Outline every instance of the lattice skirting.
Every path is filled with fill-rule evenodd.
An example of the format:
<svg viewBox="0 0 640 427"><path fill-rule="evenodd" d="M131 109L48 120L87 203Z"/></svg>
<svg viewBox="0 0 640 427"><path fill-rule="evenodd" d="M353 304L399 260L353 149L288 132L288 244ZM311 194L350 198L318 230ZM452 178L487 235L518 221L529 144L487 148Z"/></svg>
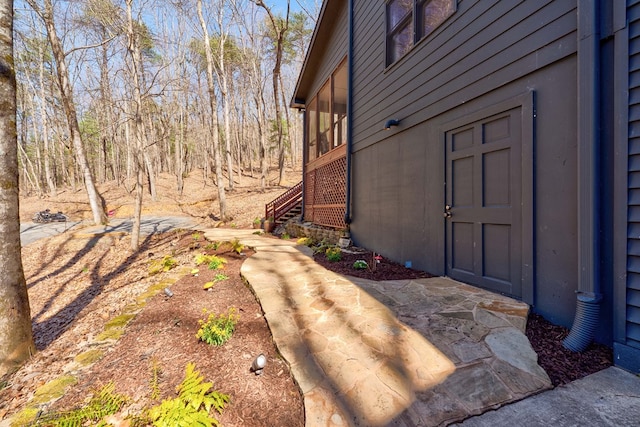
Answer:
<svg viewBox="0 0 640 427"><path fill-rule="evenodd" d="M346 206L346 155L325 165L321 166L306 173L305 178L305 220L321 225L341 229L346 228L345 218Z"/></svg>

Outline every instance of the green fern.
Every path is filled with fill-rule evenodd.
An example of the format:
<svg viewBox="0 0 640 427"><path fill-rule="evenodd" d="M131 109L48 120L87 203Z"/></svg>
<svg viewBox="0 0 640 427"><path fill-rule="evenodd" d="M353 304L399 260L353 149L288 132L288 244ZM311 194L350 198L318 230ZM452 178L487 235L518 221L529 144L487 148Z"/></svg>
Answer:
<svg viewBox="0 0 640 427"><path fill-rule="evenodd" d="M165 400L161 404L150 409L148 413L153 425L159 427L169 427L182 426L187 427L196 426L209 427L218 426L219 422L209 414L212 408L221 413L225 406L229 401L229 396L215 391L210 391L213 383L203 382L204 378L195 368L195 364L189 363L186 368L185 379L177 388L178 398Z"/></svg>
<svg viewBox="0 0 640 427"><path fill-rule="evenodd" d="M150 398L157 401L160 397L159 379L162 371L157 359L153 357L151 364L151 378L150 385L151 391Z"/></svg>
<svg viewBox="0 0 640 427"><path fill-rule="evenodd" d="M105 425L100 421L105 417L117 413L128 399L124 396L114 393L115 386L111 381L90 399L89 404L71 411L63 412L55 412L41 417L31 424L31 426L62 427L81 427L85 425L89 422L93 425Z"/></svg>

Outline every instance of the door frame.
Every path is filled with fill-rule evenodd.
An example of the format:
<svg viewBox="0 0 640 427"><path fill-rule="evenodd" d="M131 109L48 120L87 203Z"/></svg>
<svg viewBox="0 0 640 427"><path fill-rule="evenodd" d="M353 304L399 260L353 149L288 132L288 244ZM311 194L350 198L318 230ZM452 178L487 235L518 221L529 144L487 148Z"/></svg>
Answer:
<svg viewBox="0 0 640 427"><path fill-rule="evenodd" d="M528 304L534 305L535 264L534 213L535 204L534 195L534 154L536 110L535 105L535 91L531 90L527 92L498 103L486 107L448 122L439 127L438 131L443 148L443 174L444 189L442 204L443 209L447 202L447 164L446 133L451 130L491 117L516 108L521 109L521 193L522 198L521 215L521 246L522 262L521 279L521 299ZM448 272L447 219L443 217L444 239L444 260L443 271Z"/></svg>

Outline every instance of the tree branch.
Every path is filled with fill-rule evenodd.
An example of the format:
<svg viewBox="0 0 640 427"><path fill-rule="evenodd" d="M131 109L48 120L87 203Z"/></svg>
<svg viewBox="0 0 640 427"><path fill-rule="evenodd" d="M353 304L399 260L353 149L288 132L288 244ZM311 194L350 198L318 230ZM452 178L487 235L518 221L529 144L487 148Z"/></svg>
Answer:
<svg viewBox="0 0 640 427"><path fill-rule="evenodd" d="M79 50L91 49L99 47L104 45L110 42L116 38L116 34L108 39L96 44L76 47L64 53L65 58L66 57L72 53Z"/></svg>

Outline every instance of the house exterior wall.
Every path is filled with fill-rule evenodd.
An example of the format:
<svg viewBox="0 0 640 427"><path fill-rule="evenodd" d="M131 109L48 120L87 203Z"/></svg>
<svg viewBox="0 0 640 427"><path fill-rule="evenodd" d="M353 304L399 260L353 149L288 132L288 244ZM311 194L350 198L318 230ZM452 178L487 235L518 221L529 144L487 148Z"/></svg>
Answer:
<svg viewBox="0 0 640 427"><path fill-rule="evenodd" d="M535 116L524 120L535 120L533 146L533 226L534 274L531 302L535 310L553 322L570 327L573 320L577 277L577 181L576 146L577 140L576 1L528 1L520 2L460 0L455 14L395 64L385 68L385 6L378 2L355 2L354 18L353 157L352 217L351 232L355 243L377 251L389 258L435 274L446 274L444 203L445 157L444 134L447 124L531 92L535 94ZM401 119L400 127L383 132L383 123L390 118Z"/></svg>
<svg viewBox="0 0 640 427"><path fill-rule="evenodd" d="M603 91L618 95L611 101L613 114L611 135L614 142L610 155L611 173L615 178L611 198L614 209L612 213L612 236L611 243L614 259L612 269L614 308L614 361L618 365L634 372L640 372L640 204L640 17L640 0L632 0L625 2L616 2L613 9L611 55L608 59L615 64L613 73L610 78L602 79L606 82Z"/></svg>

